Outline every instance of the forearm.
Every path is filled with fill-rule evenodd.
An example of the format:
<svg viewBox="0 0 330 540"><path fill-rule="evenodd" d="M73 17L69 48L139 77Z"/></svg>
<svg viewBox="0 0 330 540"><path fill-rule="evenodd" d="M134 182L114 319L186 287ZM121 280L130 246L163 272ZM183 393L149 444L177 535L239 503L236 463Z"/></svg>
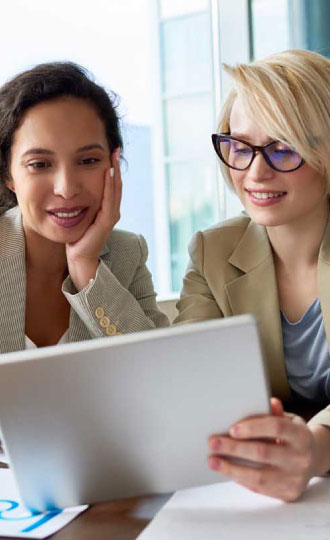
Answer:
<svg viewBox="0 0 330 540"><path fill-rule="evenodd" d="M140 279L131 292L123 286L102 260L101 260L95 276L95 280L80 291L76 291L70 275L63 284L62 291L68 301L94 337L99 337L107 335L106 325L102 326L101 321L97 314L98 308L102 308L104 316L115 326L118 332L125 333L146 330L160 326L167 326L168 322L166 316L160 313L155 302L155 295L149 273Z"/></svg>
<svg viewBox="0 0 330 540"><path fill-rule="evenodd" d="M88 284L90 280L95 278L96 272L99 265L99 258L87 258L84 260L68 260L68 266L69 274L74 285L77 291L78 292L82 291Z"/></svg>
<svg viewBox="0 0 330 540"><path fill-rule="evenodd" d="M308 427L312 432L314 437L315 445L315 464L313 472L313 476L322 476L330 471L330 428L326 426L314 424Z"/></svg>

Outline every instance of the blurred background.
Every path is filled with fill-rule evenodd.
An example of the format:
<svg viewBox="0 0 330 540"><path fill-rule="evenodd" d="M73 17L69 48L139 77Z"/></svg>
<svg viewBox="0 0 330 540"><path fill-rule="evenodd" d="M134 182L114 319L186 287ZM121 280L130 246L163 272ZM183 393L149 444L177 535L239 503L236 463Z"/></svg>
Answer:
<svg viewBox="0 0 330 540"><path fill-rule="evenodd" d="M188 258L187 247L192 233L241 212L240 203L224 184L211 143L211 133L215 132L219 108L231 85L221 67L222 62L231 64L248 61L290 48L307 48L328 56L330 52L330 0L92 0L58 0L54 3L41 0L11 0L2 7L0 85L15 74L40 62L66 60L77 62L94 74L96 81L119 95L124 141L124 153L127 163L122 166L124 190L120 227L141 233L146 237L149 247L149 267L152 272L159 300L178 297Z"/></svg>

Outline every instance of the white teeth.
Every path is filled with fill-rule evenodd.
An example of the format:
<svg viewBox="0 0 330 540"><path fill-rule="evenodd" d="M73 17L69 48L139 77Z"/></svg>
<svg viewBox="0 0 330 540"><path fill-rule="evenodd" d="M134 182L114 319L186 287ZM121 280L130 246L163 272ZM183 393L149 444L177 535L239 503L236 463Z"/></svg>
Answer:
<svg viewBox="0 0 330 540"><path fill-rule="evenodd" d="M70 218L75 217L81 213L83 211L81 210L77 210L73 212L64 213L66 212L54 212L55 215L60 218Z"/></svg>
<svg viewBox="0 0 330 540"><path fill-rule="evenodd" d="M261 199L276 198L281 196L284 195L284 192L273 193L259 192L251 192L251 193L254 198Z"/></svg>

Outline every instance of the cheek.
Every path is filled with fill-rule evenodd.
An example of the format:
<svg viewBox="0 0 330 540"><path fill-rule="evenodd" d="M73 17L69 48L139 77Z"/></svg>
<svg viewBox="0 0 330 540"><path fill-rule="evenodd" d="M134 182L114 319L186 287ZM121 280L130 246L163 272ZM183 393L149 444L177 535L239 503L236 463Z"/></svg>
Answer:
<svg viewBox="0 0 330 540"><path fill-rule="evenodd" d="M7 185L10 189L11 187L16 194L16 195L22 192L29 190L29 184L27 176L24 169L20 168L17 163L12 163L9 168L9 179Z"/></svg>
<svg viewBox="0 0 330 540"><path fill-rule="evenodd" d="M320 194L324 197L328 196L329 192L328 184L325 178L321 177L318 177L318 187Z"/></svg>
<svg viewBox="0 0 330 540"><path fill-rule="evenodd" d="M242 190L243 181L244 179L242 174L236 171L231 173L232 184L235 191L238 195L239 195Z"/></svg>
<svg viewBox="0 0 330 540"><path fill-rule="evenodd" d="M94 199L96 206L100 207L102 201L104 189L104 173L103 171L101 172L95 172L89 180L88 183L88 190L92 198Z"/></svg>
<svg viewBox="0 0 330 540"><path fill-rule="evenodd" d="M6 181L6 185L8 189L10 189L15 192L16 192L16 181L14 181L14 178L16 178L16 176L14 168L11 165L8 169L8 180Z"/></svg>
<svg viewBox="0 0 330 540"><path fill-rule="evenodd" d="M317 175L312 177L307 175L296 179L295 185L295 189L300 191L300 192L305 199L313 200L318 199L325 197L328 191L326 182L324 178Z"/></svg>
<svg viewBox="0 0 330 540"><path fill-rule="evenodd" d="M14 180L12 176L11 175L11 179L8 181L7 186L10 190L14 192L19 202L20 197L24 197L24 193L28 193L29 191L29 187L27 183L21 178L17 178L17 176L16 175Z"/></svg>

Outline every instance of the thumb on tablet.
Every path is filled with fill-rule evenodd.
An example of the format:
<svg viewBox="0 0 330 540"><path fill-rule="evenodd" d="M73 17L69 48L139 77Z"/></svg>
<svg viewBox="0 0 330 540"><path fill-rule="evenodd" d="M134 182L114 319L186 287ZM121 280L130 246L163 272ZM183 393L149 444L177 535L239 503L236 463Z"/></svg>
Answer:
<svg viewBox="0 0 330 540"><path fill-rule="evenodd" d="M284 415L284 411L283 406L281 401L277 398L272 397L270 401L271 403L271 407L272 415L277 416L282 416Z"/></svg>

